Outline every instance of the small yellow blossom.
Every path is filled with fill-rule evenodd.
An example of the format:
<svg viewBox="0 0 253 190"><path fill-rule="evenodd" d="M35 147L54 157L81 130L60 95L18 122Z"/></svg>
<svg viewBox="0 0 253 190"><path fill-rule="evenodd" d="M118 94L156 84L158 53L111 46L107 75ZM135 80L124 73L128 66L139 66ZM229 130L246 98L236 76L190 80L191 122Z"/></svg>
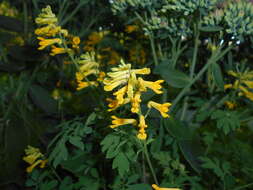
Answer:
<svg viewBox="0 0 253 190"><path fill-rule="evenodd" d="M224 102L227 108L229 109L233 109L237 106L236 105L235 103L230 101L225 101L227 102Z"/></svg>
<svg viewBox="0 0 253 190"><path fill-rule="evenodd" d="M136 25L129 25L125 27L125 31L128 33L131 33L138 30L138 26Z"/></svg>
<svg viewBox="0 0 253 190"><path fill-rule="evenodd" d="M42 154L38 148L34 148L34 147L28 145L27 149L25 149L25 154L27 155L23 157L23 160L29 164L31 165L25 170L29 173L32 172L33 169L38 165L41 167L39 168L44 168L47 161L48 160L44 159L44 155Z"/></svg>
<svg viewBox="0 0 253 190"><path fill-rule="evenodd" d="M164 82L164 80L158 80L154 82L150 81L146 81L141 78L138 78L139 81L141 86L145 89L148 88L152 89L155 93L160 94L163 92L160 90L162 87L160 84Z"/></svg>
<svg viewBox="0 0 253 190"><path fill-rule="evenodd" d="M42 9L42 11L39 15L35 20L36 23L39 24L55 24L59 21L58 20L56 16L52 11L50 6L48 5L47 7Z"/></svg>
<svg viewBox="0 0 253 190"><path fill-rule="evenodd" d="M246 71L242 73L243 72L237 72L229 71L228 74L233 76L237 78L233 84L228 84L224 85L224 88L227 89L232 88L239 91L238 95L240 96L244 96L253 101L253 91L252 93L253 87L253 71Z"/></svg>
<svg viewBox="0 0 253 190"><path fill-rule="evenodd" d="M72 39L72 48L78 49L79 47L80 42L80 38L78 36L74 36Z"/></svg>
<svg viewBox="0 0 253 190"><path fill-rule="evenodd" d="M77 80L78 84L77 90L80 90L85 88L89 86L98 86L98 83L95 81L86 81L88 82L84 81L78 81Z"/></svg>
<svg viewBox="0 0 253 190"><path fill-rule="evenodd" d="M63 41L59 38L47 39L42 37L37 37L37 39L41 41L39 42L40 48L39 46L38 50L42 50L48 46L50 46L54 44L61 44L62 42Z"/></svg>
<svg viewBox="0 0 253 190"><path fill-rule="evenodd" d="M141 97L141 92L139 91L135 93L133 97L132 99L131 97L131 112L134 113L138 113L140 109Z"/></svg>
<svg viewBox="0 0 253 190"><path fill-rule="evenodd" d="M112 120L112 125L110 125L111 128L115 128L120 126L129 124L136 125L136 123L137 123L135 119L117 118L119 117L113 116L110 117L114 120Z"/></svg>
<svg viewBox="0 0 253 190"><path fill-rule="evenodd" d="M169 107L171 106L171 103L167 103L161 104L151 101L148 102L148 107L150 108L152 107L156 109L161 113L162 117L166 118L170 116L166 113L169 111Z"/></svg>
<svg viewBox="0 0 253 190"><path fill-rule="evenodd" d="M155 184L153 184L152 187L154 190L182 190L178 188L162 188L158 186Z"/></svg>
<svg viewBox="0 0 253 190"><path fill-rule="evenodd" d="M15 7L11 7L10 3L6 1L2 1L0 4L0 15L11 17L15 17L18 16L18 12L16 8Z"/></svg>
<svg viewBox="0 0 253 190"><path fill-rule="evenodd" d="M57 55L58 54L63 54L69 52L67 51L71 51L72 50L68 48L68 49L57 47L53 45L52 46L52 47L50 55L53 56Z"/></svg>
<svg viewBox="0 0 253 190"><path fill-rule="evenodd" d="M135 46L129 50L129 60L132 62L143 64L145 64L146 60L146 52L141 48L143 47L135 47Z"/></svg>
<svg viewBox="0 0 253 190"><path fill-rule="evenodd" d="M99 72L98 76L97 81L103 82L104 79L106 75L105 72Z"/></svg>
<svg viewBox="0 0 253 190"><path fill-rule="evenodd" d="M140 117L139 125L138 123L139 131L137 135L137 139L138 137L140 140L144 140L148 137L147 136L145 129L146 128L148 127L145 122L145 118L142 114Z"/></svg>
<svg viewBox="0 0 253 190"><path fill-rule="evenodd" d="M88 36L88 40L85 43L84 50L87 51L94 51L94 46L100 42L104 37L106 35L110 32L108 31L103 31L99 32L93 32Z"/></svg>
<svg viewBox="0 0 253 190"><path fill-rule="evenodd" d="M118 86L127 84L130 78L130 76L135 77L136 77L137 74L143 74L141 75L150 74L150 70L149 68L137 69L131 69L131 64L125 64L122 59L121 61L121 65L120 65L116 68L112 68L112 71L114 72L110 72L106 75L110 76L104 80L104 85L105 83L104 90L107 91L111 91Z"/></svg>
<svg viewBox="0 0 253 190"><path fill-rule="evenodd" d="M64 33L64 29L63 31L60 26L57 26L52 24L50 25L49 25L36 29L34 33L39 36L55 36L55 35L60 33Z"/></svg>

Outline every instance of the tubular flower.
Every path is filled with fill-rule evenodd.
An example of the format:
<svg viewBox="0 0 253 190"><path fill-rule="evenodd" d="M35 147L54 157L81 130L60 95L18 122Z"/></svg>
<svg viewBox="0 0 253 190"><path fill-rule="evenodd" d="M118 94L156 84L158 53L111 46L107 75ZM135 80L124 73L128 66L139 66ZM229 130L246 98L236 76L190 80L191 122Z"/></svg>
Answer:
<svg viewBox="0 0 253 190"><path fill-rule="evenodd" d="M96 86L98 85L97 81L83 81L84 79L88 80L87 78L88 76L94 74L92 75L96 75L100 72L99 71L98 69L99 65L95 60L95 53L93 52L89 53L88 53L81 55L80 59L77 61L79 65L79 70L76 74L76 78L78 85L77 90L80 90L89 86Z"/></svg>
<svg viewBox="0 0 253 190"><path fill-rule="evenodd" d="M170 116L166 113L169 111L169 107L171 106L171 103L167 103L161 104L151 101L149 101L148 104L148 108L151 108L152 107L158 110L162 116L162 117L166 118Z"/></svg>
<svg viewBox="0 0 253 190"><path fill-rule="evenodd" d="M146 135L145 128L147 128L148 127L145 122L145 118L142 114L140 117L139 125L138 123L139 131L137 135L137 138L141 140L145 140L147 137L147 133Z"/></svg>
<svg viewBox="0 0 253 190"><path fill-rule="evenodd" d="M34 33L39 36L54 36L61 31L61 27L59 26L51 25L50 25L36 29Z"/></svg>
<svg viewBox="0 0 253 190"><path fill-rule="evenodd" d="M141 97L141 93L139 90L138 93L137 91L131 100L131 112L134 113L138 113L140 109Z"/></svg>
<svg viewBox="0 0 253 190"><path fill-rule="evenodd" d="M50 39L46 39L42 37L38 37L36 38L41 41L39 42L40 48L39 46L38 50L42 50L48 46L50 46L54 44L61 44L62 42L63 41L59 38Z"/></svg>
<svg viewBox="0 0 253 190"><path fill-rule="evenodd" d="M138 30L138 26L136 25L129 25L125 27L125 32L130 33L131 33Z"/></svg>
<svg viewBox="0 0 253 190"><path fill-rule="evenodd" d="M143 74L141 75L150 74L150 70L149 68L137 69L131 69L131 64L125 64L123 60L121 60L121 65L120 65L116 68L112 68L112 70L113 72L108 73L109 78L106 78L104 81L105 86L104 89L106 91L111 91L118 86L127 84L130 78L130 76L135 76L138 74Z"/></svg>
<svg viewBox="0 0 253 190"><path fill-rule="evenodd" d="M146 81L141 78L138 78L139 81L141 86L145 89L148 88L152 89L155 93L160 94L163 92L160 90L162 87L160 84L164 82L164 80L158 80L154 82L150 81Z"/></svg>
<svg viewBox="0 0 253 190"><path fill-rule="evenodd" d="M244 96L253 101L253 91L252 93L253 87L253 71L247 71L242 73L240 72L237 73L232 71L229 71L228 74L237 78L233 84L227 84L223 87L226 89L232 88L239 91L238 95L240 96Z"/></svg>
<svg viewBox="0 0 253 190"><path fill-rule="evenodd" d="M100 42L104 37L106 35L110 32L108 31L103 31L99 32L93 32L88 36L88 40L85 43L84 50L87 51L94 51L94 46Z"/></svg>
<svg viewBox="0 0 253 190"><path fill-rule="evenodd" d="M55 24L59 21L58 20L56 16L52 11L50 6L48 5L47 7L42 9L42 13L40 13L38 17L35 20L36 23L39 24Z"/></svg>
<svg viewBox="0 0 253 190"><path fill-rule="evenodd" d="M80 48L79 47L80 42L80 38L78 36L74 36L72 39L72 47L76 49Z"/></svg>
<svg viewBox="0 0 253 190"><path fill-rule="evenodd" d="M182 190L178 188L161 188L155 184L153 184L152 187L154 190Z"/></svg>
<svg viewBox="0 0 253 190"><path fill-rule="evenodd" d="M51 51L50 55L53 56L54 56L58 54L63 54L67 52L67 51L71 51L72 50L68 48L68 49L58 47L54 46L53 45Z"/></svg>
<svg viewBox="0 0 253 190"><path fill-rule="evenodd" d="M90 81L86 82L82 81L77 81L77 86L78 84L77 90L80 90L89 86L98 86L98 83L95 81Z"/></svg>
<svg viewBox="0 0 253 190"><path fill-rule="evenodd" d="M33 169L38 165L41 167L39 168L44 168L46 163L47 163L47 160L42 158L45 156L42 154L38 148L34 148L34 147L28 145L27 149L25 149L25 154L27 155L23 157L23 160L29 164L31 165L25 170L29 173L32 172Z"/></svg>
<svg viewBox="0 0 253 190"><path fill-rule="evenodd" d="M136 125L136 121L137 120L133 119L119 118L115 116L111 116L112 120L113 118L112 123L113 124L109 126L112 128L115 128L120 126L129 124Z"/></svg>

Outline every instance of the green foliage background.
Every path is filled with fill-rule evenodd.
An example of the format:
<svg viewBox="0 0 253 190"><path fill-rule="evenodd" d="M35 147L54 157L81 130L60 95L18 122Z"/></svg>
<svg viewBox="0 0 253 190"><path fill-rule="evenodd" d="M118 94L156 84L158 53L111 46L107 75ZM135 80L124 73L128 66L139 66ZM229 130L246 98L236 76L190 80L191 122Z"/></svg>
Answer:
<svg viewBox="0 0 253 190"><path fill-rule="evenodd" d="M237 79L227 73L231 70L238 73L251 72L252 66L253 4L246 0L116 0L112 1L102 0L38 0L26 1L11 0L7 2L18 11L14 16L0 15L0 180L0 189L35 189L48 190L52 189L71 190L85 189L98 190L102 189L139 190L150 190L155 178L149 168L149 162L145 157L146 152L153 165L154 171L161 186L195 190L230 189L236 190L253 188L252 134L253 134L252 100L240 92L239 88L224 89L224 85L234 83ZM49 56L47 51L37 51L38 44L34 31L36 27L34 20L45 5L50 5L57 15L60 25L81 38L83 46L93 31L107 30L111 33L97 44L96 48L110 47L126 60L130 61L129 50L134 47L141 47L146 53L146 64L132 63L136 68L148 67L152 69L151 79L165 79L164 92L160 98L149 92L142 98L145 103L152 97L159 100L172 102L169 119L163 119L155 111L151 111L147 120L149 136L144 146L135 136L135 130L130 127L123 127L118 130L113 130L108 127L111 121L105 103L106 93L94 98L94 89L88 88L77 92L74 84L75 68L72 64L66 66L64 56ZM50 161L46 169L35 169L31 174L25 174L26 165L22 158L27 145L38 146ZM138 25L138 30L131 33L126 32L125 27L129 25ZM234 109L226 105L228 101L235 103ZM119 112L124 116L129 113L122 108ZM109 71L110 65L104 64L105 70ZM251 94L253 89L249 88ZM252 81L253 77L247 80Z"/></svg>

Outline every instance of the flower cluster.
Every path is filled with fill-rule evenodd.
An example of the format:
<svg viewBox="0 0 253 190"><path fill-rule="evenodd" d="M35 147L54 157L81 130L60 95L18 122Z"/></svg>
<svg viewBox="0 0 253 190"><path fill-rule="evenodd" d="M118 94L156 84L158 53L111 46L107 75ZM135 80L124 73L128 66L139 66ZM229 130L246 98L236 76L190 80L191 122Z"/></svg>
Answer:
<svg viewBox="0 0 253 190"><path fill-rule="evenodd" d="M107 73L107 77L104 79L103 83L105 84L104 89L106 91L112 91L117 89L113 94L115 99L108 98L107 100L109 103L108 107L109 107L108 111L112 111L126 104L131 103L131 112L138 114L139 118L139 125L138 123L139 131L137 137L142 140L146 139L147 135L144 129L148 127L145 123L145 118L142 114L140 106L141 102L141 95L149 89L153 90L157 94L162 94L161 85L164 81L162 80L158 80L154 82L150 81L146 81L141 77L137 77L137 75L147 75L151 73L149 68L136 69L132 69L130 64L125 64L123 60L121 60L121 64L118 67L112 68L112 72ZM167 113L169 110L170 103L160 104L152 101L148 102L148 107L157 109L161 114L165 118L170 116ZM134 119L127 119L117 118L116 116L112 116L113 121L110 127L113 128L123 125L129 124L136 125L138 122Z"/></svg>
<svg viewBox="0 0 253 190"><path fill-rule="evenodd" d="M44 159L44 155L42 154L38 148L34 148L34 147L28 145L27 149L25 149L25 154L27 155L23 157L23 160L29 164L31 165L25 170L29 173L32 172L32 171L35 167L39 165L40 168L44 168L47 162L47 161L48 160Z"/></svg>
<svg viewBox="0 0 253 190"><path fill-rule="evenodd" d="M37 49L41 50L45 49L45 48L50 46L51 47L51 51L50 55L53 56L60 54L69 53L73 51L73 49L79 49L80 39L79 37L75 36L69 35L67 30L63 29L59 26L57 17L56 16L52 11L50 6L46 6L48 7L42 9L42 11L38 16L35 21L40 27L35 30L35 34L39 37L36 38L40 41L39 43L40 47Z"/></svg>
<svg viewBox="0 0 253 190"><path fill-rule="evenodd" d="M79 65L79 70L76 74L76 78L77 82L78 85L77 90L80 90L89 86L97 86L99 82L95 81L89 81L87 78L88 76L93 75L98 75L99 73L99 69L98 71L99 65L95 60L95 53L93 52L89 53L87 53L80 56L80 59L76 60ZM97 80L99 80L98 78Z"/></svg>
<svg viewBox="0 0 253 190"><path fill-rule="evenodd" d="M239 91L238 95L240 96L244 96L253 101L253 92L250 91L253 89L253 71L246 71L242 73L240 72L229 71L228 74L236 78L237 78L233 84L227 84L223 87L226 89L227 89L231 88Z"/></svg>

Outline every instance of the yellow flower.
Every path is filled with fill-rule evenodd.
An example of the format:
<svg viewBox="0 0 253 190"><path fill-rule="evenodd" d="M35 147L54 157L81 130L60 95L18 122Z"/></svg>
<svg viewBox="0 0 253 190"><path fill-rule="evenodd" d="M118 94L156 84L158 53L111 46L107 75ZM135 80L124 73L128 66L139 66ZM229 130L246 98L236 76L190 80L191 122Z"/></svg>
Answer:
<svg viewBox="0 0 253 190"><path fill-rule="evenodd" d="M154 82L150 81L146 81L141 78L138 78L139 81L141 86L145 89L148 88L152 89L155 93L160 94L163 92L160 90L162 87L160 84L164 82L164 80L158 80Z"/></svg>
<svg viewBox="0 0 253 190"><path fill-rule="evenodd" d="M167 103L161 104L151 101L148 102L148 107L150 108L152 107L156 109L161 113L162 117L166 118L170 116L166 113L169 111L169 107L171 106L171 103Z"/></svg>
<svg viewBox="0 0 253 190"><path fill-rule="evenodd" d="M78 84L77 90L80 90L85 88L89 86L98 86L98 83L95 81L86 81L88 82L84 81L78 81L77 80Z"/></svg>
<svg viewBox="0 0 253 190"><path fill-rule="evenodd" d="M153 184L152 187L154 190L182 190L178 188L161 188L155 184Z"/></svg>
<svg viewBox="0 0 253 190"><path fill-rule="evenodd" d="M72 40L72 43L75 45L79 45L80 43L80 38L78 36L74 36Z"/></svg>
<svg viewBox="0 0 253 190"><path fill-rule="evenodd" d="M119 100L114 100L110 98L108 98L105 100L109 102L108 107L111 109L108 109L109 112L114 110L118 108L120 105L118 101Z"/></svg>
<svg viewBox="0 0 253 190"><path fill-rule="evenodd" d="M99 72L97 80L98 81L102 82L104 79L106 75L105 72Z"/></svg>
<svg viewBox="0 0 253 190"><path fill-rule="evenodd" d="M50 55L53 56L57 55L58 54L63 54L69 51L70 51L72 50L68 48L68 49L57 47L53 45L52 46L52 47Z"/></svg>
<svg viewBox="0 0 253 190"><path fill-rule="evenodd" d="M253 90L253 71L246 71L242 73L243 72L237 72L229 71L228 74L233 76L237 78L234 83L235 84L228 84L224 85L225 90L226 89L231 88L238 90L240 90L239 91L238 95L241 96L243 96L242 95L246 97L252 101L253 101L253 92L250 91Z"/></svg>
<svg viewBox="0 0 253 190"><path fill-rule="evenodd" d="M38 148L34 148L34 147L28 145L27 149L25 149L25 154L27 155L23 157L23 160L29 164L31 165L25 170L29 173L32 172L33 169L38 165L40 165L40 168L44 168L47 161L43 159L44 155L42 154Z"/></svg>
<svg viewBox="0 0 253 190"><path fill-rule="evenodd" d="M224 102L228 109L233 109L237 106L236 105L235 103L230 101L225 101L227 102Z"/></svg>
<svg viewBox="0 0 253 190"><path fill-rule="evenodd" d="M137 135L137 139L138 138L141 140L145 140L147 137L147 133L146 135L145 128L147 128L148 127L145 122L145 118L142 114L140 117L139 125L138 123L139 131Z"/></svg>
<svg viewBox="0 0 253 190"><path fill-rule="evenodd" d="M16 17L18 14L18 12L16 8L12 7L11 7L10 3L6 1L2 1L0 4L0 15L11 17Z"/></svg>
<svg viewBox="0 0 253 190"><path fill-rule="evenodd" d="M40 168L44 168L47 162L47 160L38 160L35 162L30 166L26 168L26 172L29 173L31 173L34 168L39 165Z"/></svg>
<svg viewBox="0 0 253 190"><path fill-rule="evenodd" d="M141 95L141 92L139 91L137 92L136 92L131 100L131 112L134 113L138 113L140 109L141 97L140 99Z"/></svg>
<svg viewBox="0 0 253 190"><path fill-rule="evenodd" d="M136 25L130 25L126 26L125 30L127 33L131 33L138 30L138 26Z"/></svg>
<svg viewBox="0 0 253 190"><path fill-rule="evenodd" d="M35 20L36 23L39 24L56 24L58 21L57 17L55 15L52 11L50 6L48 5L47 7L42 9L42 13L40 13L38 17Z"/></svg>
<svg viewBox="0 0 253 190"><path fill-rule="evenodd" d="M119 118L115 116L111 116L112 120L113 118L112 125L110 125L111 128L115 128L120 126L129 124L136 125L136 121L137 120L133 119Z"/></svg>
<svg viewBox="0 0 253 190"><path fill-rule="evenodd" d="M115 96L116 96L116 98L119 102L119 104L122 104L124 101L124 96L127 92L127 86L125 86L121 88L117 91L112 94Z"/></svg>
<svg viewBox="0 0 253 190"><path fill-rule="evenodd" d="M142 48L142 47L135 46L129 50L129 60L132 62L143 64L145 64L146 60L146 53Z"/></svg>
<svg viewBox="0 0 253 190"><path fill-rule="evenodd" d="M60 26L52 25L53 24L49 25L39 28L35 30L35 34L39 36L55 36L57 34L61 32L61 28Z"/></svg>
<svg viewBox="0 0 253 190"><path fill-rule="evenodd" d="M118 67L112 68L112 72L110 72L106 75L110 76L104 80L104 85L105 83L104 90L107 91L111 91L118 86L127 84L131 76L136 78L137 73L138 74L142 74L144 75L146 74L150 74L150 70L149 68L137 69L131 69L131 64L125 64L123 60L121 60L121 64Z"/></svg>
<svg viewBox="0 0 253 190"><path fill-rule="evenodd" d="M72 48L78 49L79 47L80 42L80 38L78 36L74 36L72 39Z"/></svg>
<svg viewBox="0 0 253 190"><path fill-rule="evenodd" d="M60 38L48 39L42 37L37 37L37 39L41 41L39 42L40 48L39 46L38 50L42 50L48 46L50 46L54 44L61 44L62 42L62 40Z"/></svg>

